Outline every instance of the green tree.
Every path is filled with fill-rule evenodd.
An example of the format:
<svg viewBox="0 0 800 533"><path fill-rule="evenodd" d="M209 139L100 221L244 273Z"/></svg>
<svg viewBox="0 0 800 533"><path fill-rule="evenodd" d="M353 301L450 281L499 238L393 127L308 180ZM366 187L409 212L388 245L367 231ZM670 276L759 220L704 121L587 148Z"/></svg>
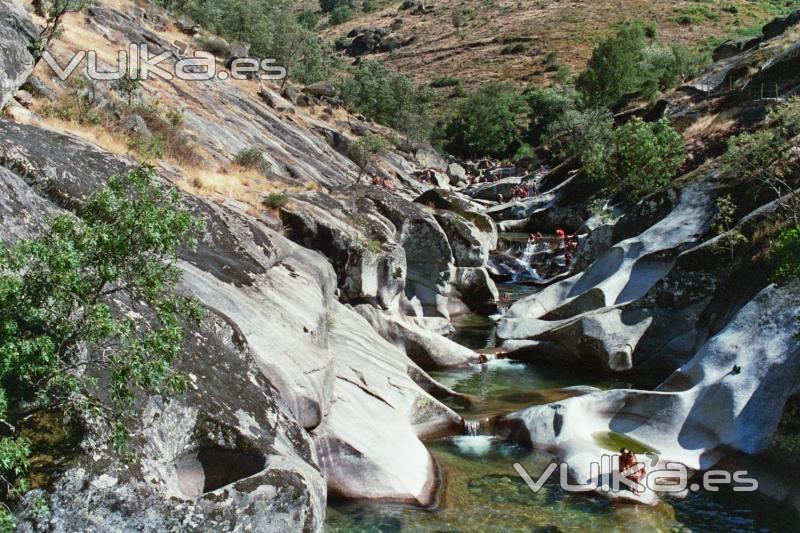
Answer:
<svg viewBox="0 0 800 533"><path fill-rule="evenodd" d="M173 368L174 361L180 357L186 319L200 319L199 304L174 292L181 275L175 264L183 246L192 245L203 224L182 205L179 194L155 184L151 167L142 167L108 181L107 187L90 197L79 211L79 217L64 215L54 218L42 236L0 247L0 411L6 435L0 439L0 471L3 501L8 501L26 488L23 478L27 467L28 443L19 436L14 425L23 424L26 416L38 410L57 409L69 414L80 414L83 421L108 426L111 444L123 450L134 413L137 392L169 394L184 389L185 381ZM125 314L116 302L124 302L136 312ZM12 520L7 509L2 524Z"/></svg>
<svg viewBox="0 0 800 533"><path fill-rule="evenodd" d="M382 124L403 130L404 126L413 122L421 124L426 122L429 112L429 103L433 97L430 91L424 88L416 87L410 79L404 76L391 74L385 67L376 61L363 61L350 77L338 81L338 92L350 110L364 114Z"/></svg>
<svg viewBox="0 0 800 533"><path fill-rule="evenodd" d="M448 140L447 147L451 152L466 155L487 155L502 157L513 155L521 143L523 128L523 120L527 113L525 98L512 85L494 83L485 86L471 94L457 105L447 124L446 133Z"/></svg>
<svg viewBox="0 0 800 533"><path fill-rule="evenodd" d="M577 86L592 103L608 107L615 105L624 94L641 89L643 79L640 67L644 58L644 49L648 43L647 30L642 24L624 24L619 27L614 35L602 41L594 50L585 70L578 77Z"/></svg>
<svg viewBox="0 0 800 533"><path fill-rule="evenodd" d="M541 143L545 134L552 125L562 121L567 113L577 111L583 107L581 94L573 87L568 85L543 88L537 87L524 93L529 110L529 127L528 138L535 146Z"/></svg>
<svg viewBox="0 0 800 533"><path fill-rule="evenodd" d="M386 152L388 148L388 144L384 137L374 134L368 134L351 143L348 149L348 154L352 161L358 165L360 170L356 183L360 183L364 173L369 165L378 157Z"/></svg>
<svg viewBox="0 0 800 533"><path fill-rule="evenodd" d="M335 65L334 54L308 26L310 20L308 16L295 12L293 0L274 0L267 2L260 0L187 0L178 6L178 10L213 32L231 41L237 40L249 42L254 56L275 59L277 63L286 67L294 78L304 83L319 81L329 76Z"/></svg>
<svg viewBox="0 0 800 533"><path fill-rule="evenodd" d="M542 142L546 144L554 155L559 158L578 156L585 164L591 151L596 155L600 149L606 149L613 144L613 117L607 109L601 108L591 108L584 110L574 109L566 107L564 112L557 118L553 116L553 122L548 125L541 137Z"/></svg>
<svg viewBox="0 0 800 533"><path fill-rule="evenodd" d="M667 120L663 119L655 123L648 123L637 117L613 131L612 144L595 144L590 147L584 161L584 165L589 175L613 190L623 190L629 198L636 200L667 185L684 163L686 156L683 137L671 127Z"/></svg>

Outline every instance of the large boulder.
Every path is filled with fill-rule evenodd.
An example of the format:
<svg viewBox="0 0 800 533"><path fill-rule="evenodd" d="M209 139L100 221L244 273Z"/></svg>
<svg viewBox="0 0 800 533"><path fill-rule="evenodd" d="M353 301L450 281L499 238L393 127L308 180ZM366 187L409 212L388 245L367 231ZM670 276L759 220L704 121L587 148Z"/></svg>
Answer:
<svg viewBox="0 0 800 533"><path fill-rule="evenodd" d="M624 317L608 314L608 310L621 307L631 307L648 295L649 291L672 271L680 254L696 246L708 230L713 217L711 193L707 184L692 185L684 190L675 208L666 216L638 235L617 243L604 253L584 271L552 285L540 292L514 304L498 325L498 336L513 341L545 341L551 345L557 344L563 348L560 352L585 355L589 363L597 365L597 355L608 358L603 367L613 370L629 370L633 362L632 355L644 333L642 329L652 312L626 313ZM530 349L530 343L513 343L509 347ZM586 349L574 350L576 343L583 344ZM573 334L582 335L581 339L572 338ZM673 336L681 333L673 330Z"/></svg>
<svg viewBox="0 0 800 533"><path fill-rule="evenodd" d="M496 312L499 295L496 285L490 276L486 268L482 267L477 268L469 267L455 269L454 287L458 292L460 299L473 311L486 314L490 314Z"/></svg>
<svg viewBox="0 0 800 533"><path fill-rule="evenodd" d="M368 320L373 329L397 349L405 353L416 365L425 370L437 370L447 368L461 367L481 362L478 354L440 335L438 331L430 331L427 321L407 317L397 311L391 312L386 312L369 305L360 305L355 308L358 313Z"/></svg>
<svg viewBox="0 0 800 533"><path fill-rule="evenodd" d="M455 193L441 189L430 189L417 198L415 202L426 206L435 210L435 215L440 225L447 235L452 248L456 266L461 267L484 267L488 260L489 253L496 248L498 237L497 227L491 217L478 211L479 207L475 204Z"/></svg>
<svg viewBox="0 0 800 533"><path fill-rule="evenodd" d="M34 60L27 47L31 41L38 36L38 32L27 12L18 0L0 0L0 110L2 110L18 89L27 79L33 70Z"/></svg>

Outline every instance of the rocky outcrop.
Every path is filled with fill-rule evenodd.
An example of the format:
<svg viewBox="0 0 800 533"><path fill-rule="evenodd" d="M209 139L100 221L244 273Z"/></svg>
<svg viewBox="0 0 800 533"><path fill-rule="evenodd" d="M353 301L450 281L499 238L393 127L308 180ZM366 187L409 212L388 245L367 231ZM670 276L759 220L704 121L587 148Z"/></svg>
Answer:
<svg viewBox="0 0 800 533"><path fill-rule="evenodd" d="M321 425L313 431L316 454L332 494L352 498L379 498L428 505L434 500L439 481L439 473L431 455L419 439L429 438L459 430L462 426L460 417L417 387L410 377L409 362L405 355L378 335L364 318L345 306L336 306L330 326L330 347L336 354L336 389L330 413Z"/></svg>
<svg viewBox="0 0 800 533"><path fill-rule="evenodd" d="M209 310L203 326L190 333L182 368L191 377L191 393L166 402L157 397L148 398L135 445L141 457L131 464L119 465L114 454L105 448L89 456L79 455L55 482L58 491L44 493L52 511L48 528L58 531L89 529L195 529L209 525L222 530L319 530L324 516L325 488L349 496L429 503L440 483L435 464L419 439L459 428L461 419L422 389L441 391L406 355L381 337L366 320L334 299L337 284L333 268L322 256L297 245L249 217L222 205L186 194L186 204L207 222L197 250L185 252L179 265L184 275L179 289L196 298ZM73 208L102 185L109 174L124 172L132 163L71 136L0 120L0 178L9 195L0 202L3 240L35 234L48 211ZM416 204L382 199L383 206L413 205L419 224L436 222ZM447 345L446 339L420 328L420 335ZM36 518L23 506L22 520L32 528ZM370 485L352 475L353 471L370 473ZM466 349L461 364L475 356ZM180 180L164 167L163 175ZM397 437L387 441L387 430Z"/></svg>
<svg viewBox="0 0 800 533"><path fill-rule="evenodd" d="M330 195L316 192L293 196L292 204L281 209L281 218L292 240L308 248L319 251L330 260L336 271L343 301L356 303L368 302L387 310L399 295L403 293L407 268L405 251L396 239L397 228L377 211L372 203L366 198L352 198L351 193L363 192L363 188L355 188Z"/></svg>
<svg viewBox="0 0 800 533"><path fill-rule="evenodd" d="M34 60L27 47L27 46L39 33L21 3L17 0L0 0L0 110L2 110L21 85L27 80L33 69Z"/></svg>
<svg viewBox="0 0 800 533"><path fill-rule="evenodd" d="M694 185L684 190L676 207L667 216L636 236L617 243L583 272L548 287L540 293L522 300L513 305L498 326L498 335L505 339L538 341L534 343L510 343L509 347L531 350L545 346L556 352L584 356L589 364L596 365L599 356L607 359L601 362L601 367L614 370L630 370L633 366L633 353L650 323L651 313L609 314L609 310L632 306L647 295L650 290L672 270L680 254L696 245L709 227L712 215L709 185ZM586 335L578 341L572 336L577 332ZM621 221L615 229L621 231Z"/></svg>
<svg viewBox="0 0 800 533"><path fill-rule="evenodd" d="M507 421L524 426L524 438L535 446L553 451L569 464L572 477L589 488L596 488L597 481L590 472L590 464L603 455L617 450L604 450L595 436L609 431L626 435L655 450L661 463L678 462L692 469L708 469L732 450L753 454L762 451L769 445L787 398L799 392L796 376L800 374L800 344L795 336L797 321L796 311L800 302L800 282L781 287L769 286L739 311L726 327L699 350L692 360L677 371L655 392L619 390L594 393L549 405L535 407L510 415Z"/></svg>

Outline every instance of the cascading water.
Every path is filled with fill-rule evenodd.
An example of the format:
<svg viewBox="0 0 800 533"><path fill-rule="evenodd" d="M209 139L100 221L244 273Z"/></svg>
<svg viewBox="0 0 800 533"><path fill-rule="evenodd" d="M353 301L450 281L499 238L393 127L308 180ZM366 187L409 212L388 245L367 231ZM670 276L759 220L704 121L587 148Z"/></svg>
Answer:
<svg viewBox="0 0 800 533"><path fill-rule="evenodd" d="M470 436L477 436L481 435L481 421L477 419L475 420L465 420L465 435Z"/></svg>
<svg viewBox="0 0 800 533"><path fill-rule="evenodd" d="M513 282L515 283L529 279L536 281L543 281L543 278L539 274L536 269L531 266L531 262L534 256L540 249L539 243L532 243L528 242L524 248L521 256L517 260L521 267L522 268L513 275Z"/></svg>

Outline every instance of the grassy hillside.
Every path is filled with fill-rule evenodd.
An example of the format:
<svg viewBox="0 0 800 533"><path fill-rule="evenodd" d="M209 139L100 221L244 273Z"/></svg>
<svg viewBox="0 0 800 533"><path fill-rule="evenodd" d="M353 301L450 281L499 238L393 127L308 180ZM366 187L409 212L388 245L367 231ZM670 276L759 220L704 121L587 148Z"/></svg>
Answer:
<svg viewBox="0 0 800 533"><path fill-rule="evenodd" d="M731 36L757 34L765 22L800 5L798 0L688 0L669 2L641 0L439 0L428 2L433 12L418 15L400 9L401 1L368 0L371 12L365 13L361 7L363 0L358 0L359 9L353 12L353 20L333 26L323 16L319 26L321 34L330 42L341 38L357 27L388 27L397 17L403 20L402 27L393 34L403 39L416 35L416 42L390 53L373 54L367 57L379 59L392 70L409 76L419 83L426 83L446 75L459 78L469 87L492 81L504 81L549 83L559 66L564 65L577 72L582 69L597 41L609 33L611 27L622 21L641 20L656 24L663 41L708 51L724 39ZM319 10L318 2L307 0L300 6Z"/></svg>

